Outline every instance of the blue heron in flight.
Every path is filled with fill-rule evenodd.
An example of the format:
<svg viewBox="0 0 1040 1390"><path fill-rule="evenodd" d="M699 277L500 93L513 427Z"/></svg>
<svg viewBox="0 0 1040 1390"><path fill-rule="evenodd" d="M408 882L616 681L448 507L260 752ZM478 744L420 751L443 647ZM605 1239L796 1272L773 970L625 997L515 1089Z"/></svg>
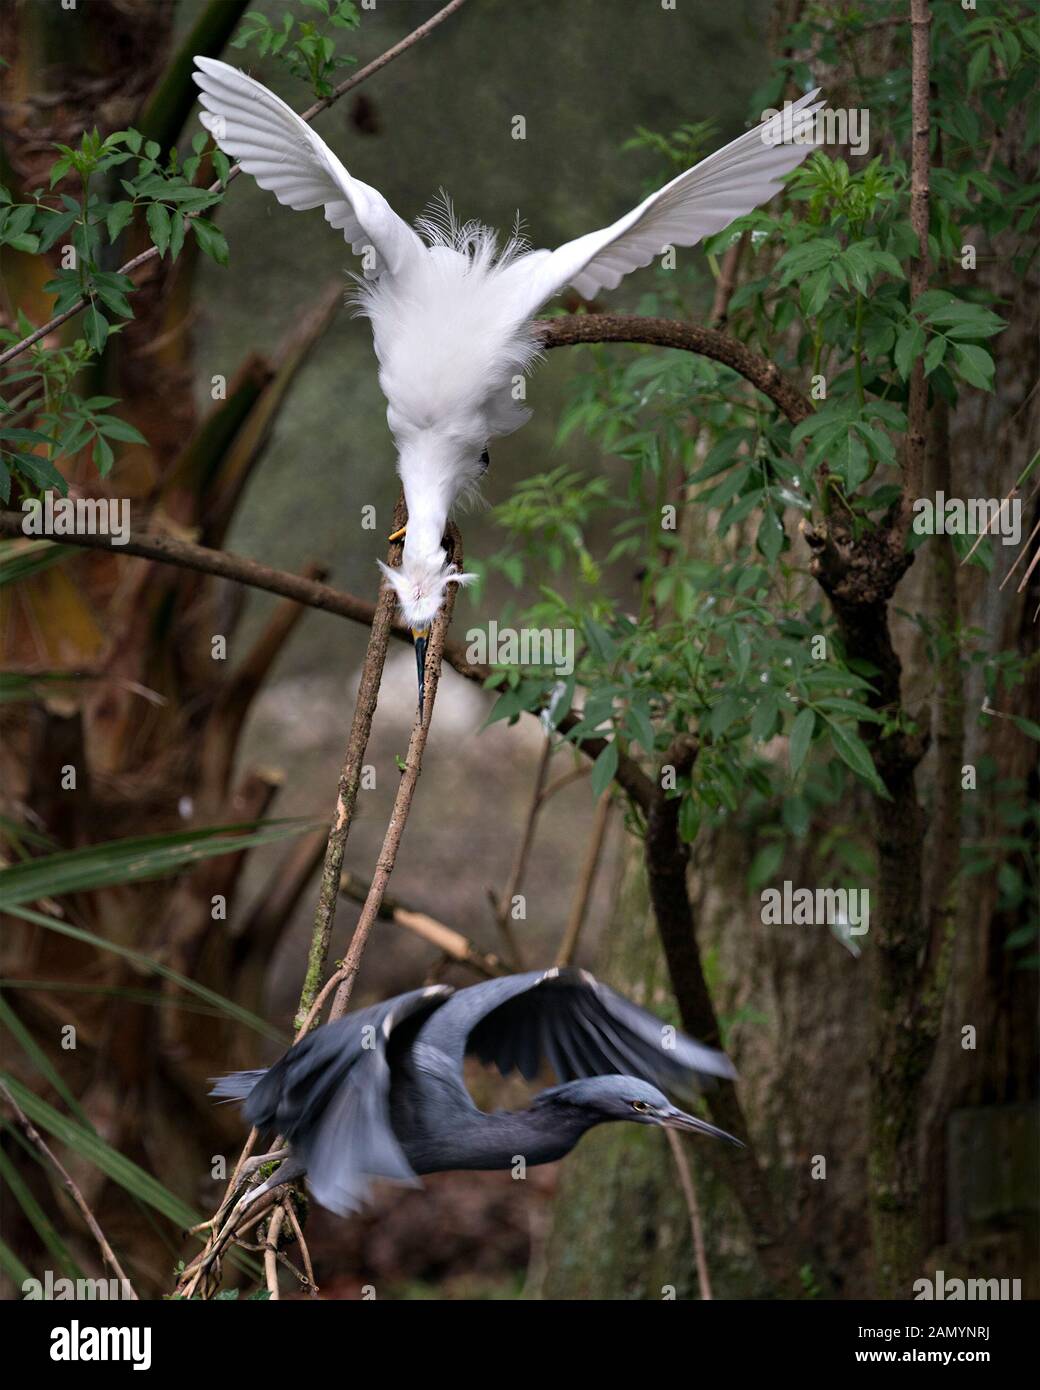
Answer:
<svg viewBox="0 0 1040 1390"><path fill-rule="evenodd" d="M400 568L382 567L416 643L421 706L425 644L448 585L473 579L448 564L443 542L449 512L462 494L475 491L488 464L488 441L516 430L531 414L523 406L523 378L540 354L530 321L541 306L569 285L589 299L674 246L690 247L769 200L814 147L813 118L822 105L815 90L792 104L783 124L774 116L681 174L612 224L549 250L531 250L517 233L500 249L494 230L475 221L459 224L446 197L410 228L376 189L352 176L326 143L279 97L244 73L216 59L197 55L193 77L200 90L201 122L224 152L283 204L299 211L323 206L325 218L363 260L356 303L369 320L408 512L407 527L390 538L405 537Z"/></svg>
<svg viewBox="0 0 1040 1390"><path fill-rule="evenodd" d="M740 1144L732 1135L672 1105L655 1082L690 1093L719 1077L733 1079L735 1071L724 1053L695 1042L583 972L557 969L498 978L456 991L444 984L416 990L351 1014L309 1033L269 1069L235 1073L216 1080L213 1096L244 1100L244 1117L261 1132L281 1134L289 1147L250 1161L251 1170L277 1156L284 1160L274 1175L240 1199L231 1218L270 1189L305 1173L315 1200L340 1215L356 1211L364 1204L371 1180L381 1178L416 1186L418 1175L442 1171L508 1169L521 1157L530 1167L562 1159L588 1129L605 1122L624 1121L702 1133ZM531 1081L547 1059L560 1083L536 1095L526 1110L484 1112L478 1109L464 1084L463 1065L467 1055Z"/></svg>

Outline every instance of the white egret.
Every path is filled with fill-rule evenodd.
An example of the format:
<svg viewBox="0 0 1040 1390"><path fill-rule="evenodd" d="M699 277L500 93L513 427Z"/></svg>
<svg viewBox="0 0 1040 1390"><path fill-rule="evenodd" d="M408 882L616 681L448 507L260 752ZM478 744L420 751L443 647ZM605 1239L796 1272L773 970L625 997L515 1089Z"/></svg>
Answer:
<svg viewBox="0 0 1040 1390"><path fill-rule="evenodd" d="M811 143L781 143L790 133L810 130L817 90L794 102L782 127L776 118L747 132L668 183L611 225L551 250L532 250L516 235L500 247L495 231L477 222L458 223L447 198L409 228L378 191L352 176L322 139L275 94L234 67L200 55L194 75L204 110L200 118L221 149L282 203L298 211L323 206L326 219L363 259L356 303L370 320L408 514L400 569L382 566L416 642L421 702L426 638L447 586L472 580L448 563L443 541L448 515L459 496L475 487L488 463L488 441L520 427L531 413L518 404L516 386L540 353L531 319L543 304L568 285L587 298L618 285L625 274L647 265L668 246L692 246L768 200L813 147Z"/></svg>

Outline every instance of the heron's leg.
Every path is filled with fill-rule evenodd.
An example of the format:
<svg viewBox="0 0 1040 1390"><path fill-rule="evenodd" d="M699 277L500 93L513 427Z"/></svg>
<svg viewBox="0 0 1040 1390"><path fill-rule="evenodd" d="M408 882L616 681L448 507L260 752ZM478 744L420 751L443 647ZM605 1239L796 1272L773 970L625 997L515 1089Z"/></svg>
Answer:
<svg viewBox="0 0 1040 1390"><path fill-rule="evenodd" d="M252 1174L268 1163L275 1162L281 1162L287 1158L292 1150L287 1146L280 1149L271 1151L265 1154L253 1157L245 1161L240 1168L238 1176L240 1181Z"/></svg>
<svg viewBox="0 0 1040 1390"><path fill-rule="evenodd" d="M388 542L393 542L401 540L405 537L407 529L407 525L405 525L396 530L388 536Z"/></svg>
<svg viewBox="0 0 1040 1390"><path fill-rule="evenodd" d="M189 1229L187 1234L198 1234L204 1231L217 1229L233 1201L235 1195L240 1189L243 1182L266 1164L285 1160L290 1155L290 1147L286 1147L253 1157L244 1161L238 1173L235 1188L222 1204L214 1216Z"/></svg>
<svg viewBox="0 0 1040 1390"><path fill-rule="evenodd" d="M217 1256L238 1225L246 1209L251 1206L270 1191L304 1174L307 1167L297 1158L291 1155L280 1164L276 1172L256 1188L247 1190L235 1203L224 1225L214 1238L211 1259ZM263 1161L269 1161L266 1155Z"/></svg>

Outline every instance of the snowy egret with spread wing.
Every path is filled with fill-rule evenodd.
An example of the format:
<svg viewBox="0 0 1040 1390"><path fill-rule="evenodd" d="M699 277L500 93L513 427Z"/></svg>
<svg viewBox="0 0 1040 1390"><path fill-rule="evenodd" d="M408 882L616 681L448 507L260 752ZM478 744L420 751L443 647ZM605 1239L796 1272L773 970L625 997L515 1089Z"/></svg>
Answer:
<svg viewBox="0 0 1040 1390"><path fill-rule="evenodd" d="M443 537L451 508L462 494L475 488L488 463L488 441L518 428L530 414L518 401L516 388L540 352L531 319L543 304L568 285L587 298L618 285L627 273L647 265L668 246L691 246L767 201L814 146L802 138L819 106L815 90L792 105L781 135L775 118L747 132L668 183L611 225L550 250L532 250L516 235L501 246L494 231L477 222L457 223L447 198L410 228L377 190L352 176L324 141L279 97L234 67L214 59L197 56L195 76L204 110L201 119L221 149L281 202L297 211L323 206L326 219L363 259L356 304L369 319L408 512L400 569L382 566L416 642L421 707L423 660L429 629L449 584L471 580L448 563ZM797 130L799 143L781 143Z"/></svg>

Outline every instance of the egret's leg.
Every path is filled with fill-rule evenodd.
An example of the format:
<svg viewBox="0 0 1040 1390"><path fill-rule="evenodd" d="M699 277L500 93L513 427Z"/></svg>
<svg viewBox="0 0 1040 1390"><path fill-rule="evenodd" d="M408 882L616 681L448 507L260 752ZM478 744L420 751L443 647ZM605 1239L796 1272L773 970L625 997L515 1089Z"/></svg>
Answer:
<svg viewBox="0 0 1040 1390"><path fill-rule="evenodd" d="M407 525L405 525L396 530L388 536L388 542L394 542L402 539L405 537L407 529Z"/></svg>

